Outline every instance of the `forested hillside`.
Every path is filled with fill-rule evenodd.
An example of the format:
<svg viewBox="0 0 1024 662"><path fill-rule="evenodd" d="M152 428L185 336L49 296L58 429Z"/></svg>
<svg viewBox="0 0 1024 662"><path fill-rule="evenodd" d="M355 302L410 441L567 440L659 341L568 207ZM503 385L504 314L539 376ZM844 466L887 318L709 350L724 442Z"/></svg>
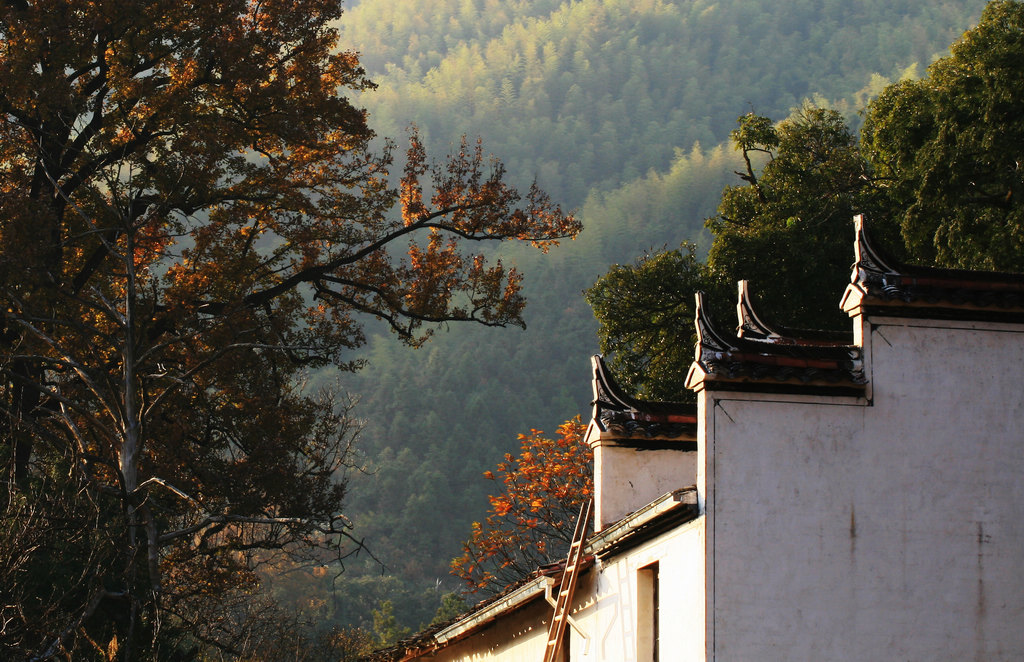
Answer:
<svg viewBox="0 0 1024 662"><path fill-rule="evenodd" d="M736 0L671 2L664 0L582 0L574 2L501 2L497 0L448 0L419 4L363 0L344 18L345 40L363 53L363 63L381 87L365 99L377 125L391 135L413 119L439 143L465 132L483 135L514 171L535 172L550 190L571 204L579 204L593 187L619 185L656 168L668 168L676 147L690 148L697 141L709 147L724 140L737 114L752 107L760 114L781 117L808 96L845 101L853 111L864 101L855 94L870 83L870 73L894 79L913 63L928 64L975 18L983 3L945 0L925 2L862 0L849 2Z"/></svg>
<svg viewBox="0 0 1024 662"><path fill-rule="evenodd" d="M436 154L466 134L477 136L515 172L532 173L559 202L580 208L586 229L579 239L540 258L516 250L503 256L526 273L527 330L451 329L416 351L373 339L369 366L357 375L344 374L343 386L363 396L357 410L366 423L360 442L368 473L352 481L349 516L387 569L365 556L350 562L338 580L304 588L324 618L373 626L370 610L391 599L398 622L415 629L431 618L444 593L459 588L446 566L486 507L485 494L498 488L480 475L515 447L516 434L536 427L552 432L561 421L589 410L588 356L596 351L595 322L580 292L615 263L630 262L646 250L701 238L704 218L713 214L724 184L737 182L738 154L723 145L738 116L751 110L780 120L807 98L831 105L851 116L888 82L921 70L978 18L984 1L892 0L767 2L763 0L680 1L654 0L438 0L428 3L362 0L343 16L343 43L357 49L378 89L358 99L371 113L370 124L383 134L395 134L414 121Z"/></svg>

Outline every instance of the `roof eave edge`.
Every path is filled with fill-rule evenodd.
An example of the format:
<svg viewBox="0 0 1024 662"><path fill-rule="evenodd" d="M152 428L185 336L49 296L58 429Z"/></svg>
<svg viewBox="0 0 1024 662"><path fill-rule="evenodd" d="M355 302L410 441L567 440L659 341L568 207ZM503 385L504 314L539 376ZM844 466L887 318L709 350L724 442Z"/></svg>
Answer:
<svg viewBox="0 0 1024 662"><path fill-rule="evenodd" d="M666 493L649 503L630 513L621 519L607 526L588 540L586 544L586 553L597 555L605 548L611 545L640 526L670 511L680 508L696 505L696 486L689 486Z"/></svg>
<svg viewBox="0 0 1024 662"><path fill-rule="evenodd" d="M501 615L511 611L537 598L543 594L547 584L553 585L555 581L553 577L547 576L541 576L531 581L504 597L444 629L434 635L434 639L438 645L446 645L468 634Z"/></svg>

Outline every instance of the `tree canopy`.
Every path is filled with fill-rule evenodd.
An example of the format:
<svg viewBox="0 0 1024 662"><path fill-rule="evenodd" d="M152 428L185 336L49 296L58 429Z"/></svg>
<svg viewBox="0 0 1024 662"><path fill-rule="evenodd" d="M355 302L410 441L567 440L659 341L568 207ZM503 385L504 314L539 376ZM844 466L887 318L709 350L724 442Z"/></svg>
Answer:
<svg viewBox="0 0 1024 662"><path fill-rule="evenodd" d="M649 253L631 265L615 265L585 293L598 321L601 347L618 379L639 395L652 399L686 401L694 398L683 386L695 346L694 291L707 291L713 317L729 324L736 280L749 279L767 308L785 325L833 329L844 322L836 303L848 276L852 215L867 208L878 209L884 197L869 176L870 170L842 116L834 111L806 106L776 125L768 118L750 114L741 116L731 138L736 149L742 153L745 170L736 173L745 184L727 186L722 193L717 215L705 221L714 238L706 263L699 261L694 245Z"/></svg>
<svg viewBox="0 0 1024 662"><path fill-rule="evenodd" d="M874 218L884 211L884 199L854 136L838 111L804 106L776 126L767 118L749 114L739 118L739 127L731 134L734 145L743 155L747 170L739 173L744 185L725 187L716 215L705 223L714 237L707 260L712 277L724 291L731 292L737 280L746 279L757 289L765 308L787 326L802 325L809 328L836 328L845 323L836 303L847 282L851 257L852 217L859 212Z"/></svg>
<svg viewBox="0 0 1024 662"><path fill-rule="evenodd" d="M439 323L471 320L491 327L522 323L521 274L462 248L463 243L521 239L545 249L580 228L535 186L524 196L506 182L504 166L467 141L451 159L433 166L414 130L398 181L391 181L393 144L374 152L366 116L345 95L372 87L354 53L337 49L338 3L331 0L184 2L14 0L0 4L0 367L0 455L9 471L2 497L3 539L3 649L7 655L162 659L207 645L238 654L246 638L239 602L257 581L252 569L275 553L302 554L314 545L345 555L344 473L355 428L344 397L302 389L302 371L332 364L348 370L359 368L364 319L380 318L407 344L421 345Z"/></svg>
<svg viewBox="0 0 1024 662"><path fill-rule="evenodd" d="M508 453L495 470L485 472L485 478L502 482L502 492L488 497L490 508L485 522L473 522L471 537L463 544L463 554L452 561L452 572L466 583L467 589L472 592L496 593L528 575L540 566L562 558L567 553L580 506L593 494L592 451L583 439L586 428L578 416L559 426L554 437L546 437L539 429L519 435L520 451L518 457Z"/></svg>
<svg viewBox="0 0 1024 662"><path fill-rule="evenodd" d="M694 244L684 244L681 248L647 253L631 265L615 265L584 294L601 324L598 333L601 349L608 357L612 369L621 382L630 385L638 396L654 400L673 401L692 398L680 388L693 357L693 346L694 292L715 288L708 267L698 259Z"/></svg>
<svg viewBox="0 0 1024 662"><path fill-rule="evenodd" d="M1024 91L1024 3L1000 0L988 3L977 26L952 45L951 55L933 63L924 79L904 82L887 88L869 107L862 138L867 156L892 195L893 216L898 223L908 250L919 260L952 267L1024 271L1024 118L1020 112Z"/></svg>
<svg viewBox="0 0 1024 662"><path fill-rule="evenodd" d="M366 101L377 118L398 127L413 119L442 146L467 130L483 134L515 170L536 170L559 198L580 205L593 187L614 187L671 164L676 147L688 150L698 141L709 148L726 140L734 116L750 103L762 114L781 118L807 98L835 100L851 113L864 104L868 78L895 79L916 61L923 66L978 17L985 0L850 0L843 2L732 0L438 0L429 3L360 0L343 26L345 36L360 52L381 88Z"/></svg>

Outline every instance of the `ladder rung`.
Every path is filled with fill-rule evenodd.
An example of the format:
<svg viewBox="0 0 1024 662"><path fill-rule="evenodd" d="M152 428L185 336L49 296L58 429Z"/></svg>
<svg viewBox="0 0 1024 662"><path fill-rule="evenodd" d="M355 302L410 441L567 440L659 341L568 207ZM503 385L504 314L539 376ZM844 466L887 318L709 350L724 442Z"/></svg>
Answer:
<svg viewBox="0 0 1024 662"><path fill-rule="evenodd" d="M553 662L559 648L571 605L572 597L578 577L583 545L591 510L592 500L588 498L581 507L580 515L577 521L565 566L559 586L559 595L555 602L555 609L548 631L547 649L544 658L546 662Z"/></svg>

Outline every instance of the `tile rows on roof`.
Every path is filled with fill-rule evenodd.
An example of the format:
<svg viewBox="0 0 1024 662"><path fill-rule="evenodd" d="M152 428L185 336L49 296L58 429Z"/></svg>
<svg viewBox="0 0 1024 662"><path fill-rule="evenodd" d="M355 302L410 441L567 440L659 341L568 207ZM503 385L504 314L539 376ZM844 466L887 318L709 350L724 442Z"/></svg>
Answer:
<svg viewBox="0 0 1024 662"><path fill-rule="evenodd" d="M803 392L823 385L848 387L852 394L863 388L865 381L861 348L851 343L852 338L833 334L817 333L810 339L798 338L795 331L787 329L786 336L766 324L755 314L746 289L741 283L739 305L739 335L727 336L715 328L704 305L702 293L696 295L696 321L698 336L696 359L687 377L687 387L698 388L712 381L725 388L757 390L759 384L772 383L777 391Z"/></svg>
<svg viewBox="0 0 1024 662"><path fill-rule="evenodd" d="M627 412L617 412L605 410L600 415L599 419L604 429L611 432L616 436L629 438L636 437L641 437L649 439L669 439L695 437L697 425L695 415L684 420L653 420L643 417L635 417Z"/></svg>
<svg viewBox="0 0 1024 662"><path fill-rule="evenodd" d="M1024 274L970 271L901 264L886 255L871 241L863 216L856 216L855 262L850 284L843 298L842 308L849 312L867 306L870 311L895 315L921 316L919 309L927 309L929 314L944 318L957 317L1014 321L1021 321L1024 310Z"/></svg>
<svg viewBox="0 0 1024 662"><path fill-rule="evenodd" d="M683 403L665 402L647 402L627 395L618 385L608 370L601 356L594 356L592 360L594 397L592 421L603 432L609 432L617 437L657 439L695 439L697 428L697 414L695 405Z"/></svg>

